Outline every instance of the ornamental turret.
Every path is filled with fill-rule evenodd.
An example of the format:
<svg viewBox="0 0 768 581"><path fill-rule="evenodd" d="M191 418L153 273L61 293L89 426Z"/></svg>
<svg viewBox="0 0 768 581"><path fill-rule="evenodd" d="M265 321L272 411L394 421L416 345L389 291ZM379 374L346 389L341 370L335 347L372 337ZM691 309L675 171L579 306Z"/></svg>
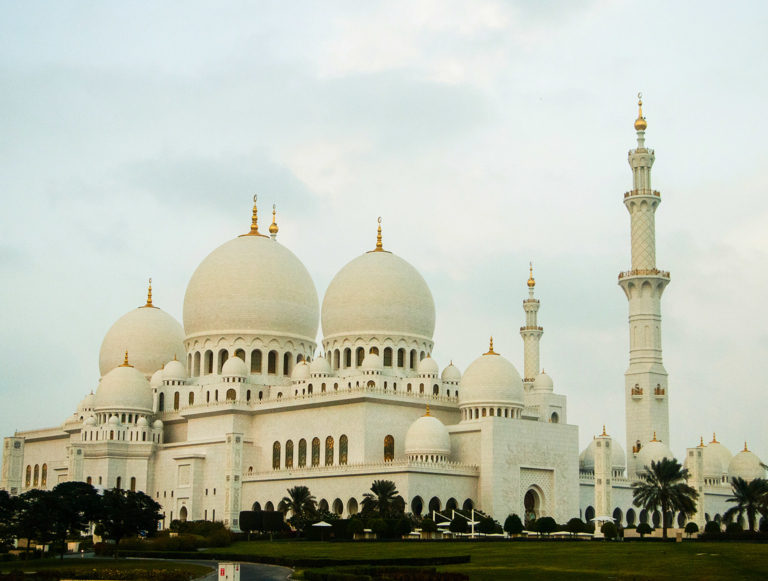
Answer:
<svg viewBox="0 0 768 581"><path fill-rule="evenodd" d="M625 393L627 424L628 476L636 474L635 459L641 448L655 433L661 442L669 447L668 377L662 362L661 321L660 299L670 280L669 273L656 269L655 213L661 201L660 192L651 189L651 169L655 159L654 151L645 147L645 132L647 124L642 112L642 103L640 99L638 117L634 124L637 134L637 148L629 151L628 159L633 175L633 190L624 194L624 203L631 217L631 235L632 269L619 274L619 282L629 302L630 352L630 364L625 376Z"/></svg>
<svg viewBox="0 0 768 581"><path fill-rule="evenodd" d="M520 333L524 342L524 381L526 392L530 390L536 377L541 373L539 344L543 333L543 328L538 326L537 315L540 306L540 302L534 296L535 281L532 274L532 262L530 265L530 275L527 283L529 291L529 298L523 301L523 306L526 318L525 326L520 328Z"/></svg>

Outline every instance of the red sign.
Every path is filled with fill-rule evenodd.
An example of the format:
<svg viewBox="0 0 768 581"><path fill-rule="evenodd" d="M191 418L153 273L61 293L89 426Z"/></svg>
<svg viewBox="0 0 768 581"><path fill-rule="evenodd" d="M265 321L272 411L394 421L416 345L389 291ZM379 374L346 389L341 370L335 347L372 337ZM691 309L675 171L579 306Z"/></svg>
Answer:
<svg viewBox="0 0 768 581"><path fill-rule="evenodd" d="M220 576L224 576L225 574L225 568L221 568L220 572Z"/></svg>

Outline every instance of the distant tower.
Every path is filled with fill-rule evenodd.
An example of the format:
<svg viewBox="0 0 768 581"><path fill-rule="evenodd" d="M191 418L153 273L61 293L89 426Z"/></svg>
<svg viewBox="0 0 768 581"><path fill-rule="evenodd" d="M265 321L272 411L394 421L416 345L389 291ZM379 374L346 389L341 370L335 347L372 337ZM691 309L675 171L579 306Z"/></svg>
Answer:
<svg viewBox="0 0 768 581"><path fill-rule="evenodd" d="M632 269L619 274L619 283L629 300L630 365L625 375L626 428L628 457L628 477L636 474L634 459L641 446L652 440L654 432L669 447L668 376L662 362L661 319L660 299L670 280L670 274L656 269L655 224L655 212L661 201L660 193L651 189L651 168L655 160L654 151L645 147L645 131L647 124L642 114L642 101L640 100L638 117L634 125L637 132L637 148L629 151L628 160L633 173L633 190L624 194L624 203L631 217Z"/></svg>
<svg viewBox="0 0 768 581"><path fill-rule="evenodd" d="M543 333L543 328L538 326L537 321L537 315L540 305L540 301L534 298L534 293L535 281L532 275L532 262L530 268L530 276L527 283L529 288L529 298L523 301L523 305L526 316L526 325L520 329L520 333L524 341L524 380L526 391L528 391L532 385L535 378L541 373L539 344Z"/></svg>

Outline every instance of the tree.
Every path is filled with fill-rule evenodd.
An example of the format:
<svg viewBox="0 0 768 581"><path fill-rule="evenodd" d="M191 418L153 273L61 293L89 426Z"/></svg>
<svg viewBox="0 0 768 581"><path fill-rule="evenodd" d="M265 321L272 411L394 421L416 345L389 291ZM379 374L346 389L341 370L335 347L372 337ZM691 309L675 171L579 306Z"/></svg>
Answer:
<svg viewBox="0 0 768 581"><path fill-rule="evenodd" d="M6 491L0 490L0 545L7 545L11 544L16 536L15 528L16 514L18 507L17 497L13 497Z"/></svg>
<svg viewBox="0 0 768 581"><path fill-rule="evenodd" d="M464 534L468 531L469 527L467 520L461 516L457 515L450 523L448 529L453 533L460 534Z"/></svg>
<svg viewBox="0 0 768 581"><path fill-rule="evenodd" d="M383 480L375 480L372 485L369 493L365 493L362 503L362 512L364 516L370 516L375 514L384 519L402 515L405 509L404 502L398 495L398 491L394 482Z"/></svg>
<svg viewBox="0 0 768 581"><path fill-rule="evenodd" d="M480 522L477 528L480 533L485 535L490 534L494 534L496 531L496 527L498 523L491 517L485 517L480 519Z"/></svg>
<svg viewBox="0 0 768 581"><path fill-rule="evenodd" d="M601 530L606 539L615 539L618 535L618 531L615 524L611 521L607 521L602 525Z"/></svg>
<svg viewBox="0 0 768 581"><path fill-rule="evenodd" d="M725 532L729 534L739 533L743 532L743 527L740 523L736 522L730 522L726 527L726 528Z"/></svg>
<svg viewBox="0 0 768 581"><path fill-rule="evenodd" d="M708 522L707 522L705 526L704 533L709 535L712 534L719 534L721 531L721 524L713 520Z"/></svg>
<svg viewBox="0 0 768 581"><path fill-rule="evenodd" d="M644 538L645 535L650 534L654 531L653 530L650 525L646 522L647 523L641 523L638 525L636 530L638 534L640 534L641 538Z"/></svg>
<svg viewBox="0 0 768 581"><path fill-rule="evenodd" d="M52 530L52 521L50 517L50 511L54 509L52 505L50 492L37 489L31 489L18 497L13 527L18 538L28 540L24 559L28 560L30 545L33 539L39 544L44 545L50 541L53 535Z"/></svg>
<svg viewBox="0 0 768 581"><path fill-rule="evenodd" d="M396 534L403 537L407 537L412 531L412 525L409 519L405 518L401 518L396 524L395 529Z"/></svg>
<svg viewBox="0 0 768 581"><path fill-rule="evenodd" d="M239 526L241 530L248 533L248 539L250 542L250 533L255 530L260 530L263 523L263 518L260 511L241 511L239 515Z"/></svg>
<svg viewBox="0 0 768 581"><path fill-rule="evenodd" d="M689 538L694 534L699 532L699 528L697 524L695 522L691 521L686 524L684 531L688 536Z"/></svg>
<svg viewBox="0 0 768 581"><path fill-rule="evenodd" d="M101 499L96 531L99 535L115 541L115 559L118 559L119 543L124 537L137 535L144 532L156 530L158 521L162 520L161 505L142 492L135 492L127 490L114 489L105 490Z"/></svg>
<svg viewBox="0 0 768 581"><path fill-rule="evenodd" d="M503 529L506 533L510 535L518 535L522 533L524 529L523 523L520 518L517 514L511 514L506 518Z"/></svg>
<svg viewBox="0 0 768 581"><path fill-rule="evenodd" d="M584 532L586 528L586 523L579 518L574 517L567 522L566 529L571 535L575 535Z"/></svg>
<svg viewBox="0 0 768 581"><path fill-rule="evenodd" d="M381 538L388 533L388 527L386 522L382 519L371 519L368 524L369 528L370 528L372 533L376 534L378 538Z"/></svg>
<svg viewBox="0 0 768 581"><path fill-rule="evenodd" d="M58 484L51 492L51 497L53 508L51 515L53 534L56 539L61 542L61 560L63 561L66 545L66 539L68 535L79 535L87 531L91 522L98 518L100 498L96 489L92 485L82 482L72 481Z"/></svg>
<svg viewBox="0 0 768 581"><path fill-rule="evenodd" d="M646 466L644 470L639 473L640 480L632 484L634 498L633 502L635 506L644 508L651 512L661 507L661 514L666 516L669 511L680 512L690 519L696 512L696 501L699 492L685 483L689 476L688 470L683 468L676 459L670 459L666 457L657 462L652 460L650 467ZM663 538L667 539L667 519L662 517L663 529Z"/></svg>
<svg viewBox="0 0 768 581"><path fill-rule="evenodd" d="M347 532L353 535L361 533L364 531L364 526L362 521L358 518L354 518L349 521L347 528Z"/></svg>
<svg viewBox="0 0 768 581"><path fill-rule="evenodd" d="M538 525L538 533L549 534L558 530L558 526L555 520L551 517L544 517L537 519Z"/></svg>
<svg viewBox="0 0 768 581"><path fill-rule="evenodd" d="M288 495L282 499L281 507L285 512L292 511L292 516L289 522L298 530L303 531L307 525L309 520L315 517L316 511L316 501L314 497L306 486L295 486L287 490Z"/></svg>
<svg viewBox="0 0 768 581"><path fill-rule="evenodd" d="M421 531L429 533L433 533L437 531L437 525L432 519L427 517L422 520L421 527Z"/></svg>
<svg viewBox="0 0 768 581"><path fill-rule="evenodd" d="M723 517L726 522L730 522L735 516L742 517L746 512L749 531L754 533L758 514L764 516L768 516L768 481L764 479L755 479L749 482L739 477L734 477L732 484L733 496L725 501L736 504L724 513Z"/></svg>

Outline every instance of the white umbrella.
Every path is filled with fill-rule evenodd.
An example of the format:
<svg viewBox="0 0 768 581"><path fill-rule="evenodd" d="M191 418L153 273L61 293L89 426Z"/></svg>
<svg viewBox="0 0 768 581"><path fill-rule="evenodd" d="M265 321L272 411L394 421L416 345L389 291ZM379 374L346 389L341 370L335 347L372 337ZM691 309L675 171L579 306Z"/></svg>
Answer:
<svg viewBox="0 0 768 581"><path fill-rule="evenodd" d="M312 525L314 527L332 527L332 525L324 521L321 521Z"/></svg>

